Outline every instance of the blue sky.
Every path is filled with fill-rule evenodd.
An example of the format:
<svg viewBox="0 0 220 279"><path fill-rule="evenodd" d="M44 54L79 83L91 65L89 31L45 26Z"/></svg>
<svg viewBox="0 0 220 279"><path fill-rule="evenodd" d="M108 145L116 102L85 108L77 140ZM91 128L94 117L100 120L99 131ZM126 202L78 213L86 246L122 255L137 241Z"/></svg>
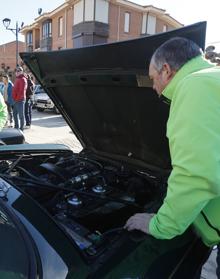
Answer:
<svg viewBox="0 0 220 279"><path fill-rule="evenodd" d="M183 1L171 0L133 0L133 2L143 5L153 5L159 8L165 9L167 13L168 13L177 20L185 25L193 23L204 20L207 21L207 32L206 43L209 44L215 42L220 42L219 14L219 1L215 0L204 1L182 0ZM11 27L14 28L17 20L20 25L23 20L25 25L31 24L38 15L38 8L42 8L44 13L52 10L58 6L65 2L65 0L11 0L9 1L4 1L4 4L2 3L0 11L0 44L6 43L15 40L15 35L13 35L11 31L5 30L5 29L1 21L5 18L11 18ZM19 39L23 41L23 37L20 34ZM219 50L220 48L220 43L219 44Z"/></svg>
<svg viewBox="0 0 220 279"><path fill-rule="evenodd" d="M10 27L15 28L16 24L16 21L18 21L19 27L23 21L25 26L26 25L33 23L34 19L39 16L38 15L38 8L42 8L43 12L47 12L51 11L66 1L64 0L10 0L6 0L3 5L3 2L0 9L0 45L4 43L6 43L15 40L15 35L10 31L5 29L3 25L2 20L5 18L10 18L11 22ZM24 40L23 36L19 34L19 40Z"/></svg>

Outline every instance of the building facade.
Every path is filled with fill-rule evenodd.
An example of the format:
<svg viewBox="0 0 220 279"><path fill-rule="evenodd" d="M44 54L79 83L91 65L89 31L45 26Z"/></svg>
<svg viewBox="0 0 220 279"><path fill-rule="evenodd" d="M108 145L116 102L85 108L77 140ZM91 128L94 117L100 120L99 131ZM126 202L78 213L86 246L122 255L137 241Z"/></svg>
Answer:
<svg viewBox="0 0 220 279"><path fill-rule="evenodd" d="M74 48L110 42L125 40L167 31L184 26L165 12L167 11L155 7L151 5L147 6L142 6L126 0L66 0L63 4L50 12L40 14L31 25L24 27L21 31L25 38L26 51L41 51L56 50L68 48Z"/></svg>
<svg viewBox="0 0 220 279"><path fill-rule="evenodd" d="M8 43L0 45L0 73L13 73L16 67L16 41L13 41ZM20 41L18 41L18 51L20 52L24 52L26 47L25 43ZM20 58L19 57L18 64L20 65L22 62Z"/></svg>

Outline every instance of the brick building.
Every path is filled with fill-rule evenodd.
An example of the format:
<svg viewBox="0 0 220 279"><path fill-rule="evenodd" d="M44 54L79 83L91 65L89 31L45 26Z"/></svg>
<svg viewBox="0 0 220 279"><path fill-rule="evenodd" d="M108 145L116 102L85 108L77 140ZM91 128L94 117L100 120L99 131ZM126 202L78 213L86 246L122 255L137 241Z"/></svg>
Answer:
<svg viewBox="0 0 220 279"><path fill-rule="evenodd" d="M38 51L53 50L85 46L102 43L119 41L157 33L181 27L183 25L167 14L165 10L157 8L151 5L146 6L142 6L126 0L64 0L65 2L54 10L46 13L40 14L31 25L25 27L20 31L25 37L26 51Z"/></svg>
<svg viewBox="0 0 220 279"><path fill-rule="evenodd" d="M8 43L0 45L0 73L5 71L11 73L9 72L13 72L16 66L16 41L13 41ZM25 51L25 43L20 41L18 43L18 48L19 52ZM21 61L19 58L19 63L20 65Z"/></svg>

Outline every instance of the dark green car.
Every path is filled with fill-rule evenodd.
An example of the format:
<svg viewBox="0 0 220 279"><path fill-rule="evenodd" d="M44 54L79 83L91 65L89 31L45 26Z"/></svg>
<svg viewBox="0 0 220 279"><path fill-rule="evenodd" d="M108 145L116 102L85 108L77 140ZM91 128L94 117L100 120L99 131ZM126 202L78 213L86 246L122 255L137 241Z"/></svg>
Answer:
<svg viewBox="0 0 220 279"><path fill-rule="evenodd" d="M123 229L126 220L136 212L156 212L161 205L166 194L167 181L171 168L168 144L166 137L166 123L170 106L157 97L147 76L147 67L153 52L164 41L174 36L186 36L204 48L206 23L199 23L194 25L161 34L123 42L60 51L27 53L20 54L23 60L49 95L83 146L83 150L79 154L62 145L17 145L0 147L0 244L1 248L0 269L0 278L40 278L45 279L116 278L192 278L199 269L206 252L190 228L183 235L170 240L158 240L137 231L128 232Z"/></svg>

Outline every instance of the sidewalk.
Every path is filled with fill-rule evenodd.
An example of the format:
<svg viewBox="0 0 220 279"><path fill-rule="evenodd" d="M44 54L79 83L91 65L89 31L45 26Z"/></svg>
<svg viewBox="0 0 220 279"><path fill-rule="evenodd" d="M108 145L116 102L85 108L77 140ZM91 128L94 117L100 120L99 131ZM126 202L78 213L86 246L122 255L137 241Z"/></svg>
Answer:
<svg viewBox="0 0 220 279"><path fill-rule="evenodd" d="M26 142L31 143L57 143L64 144L70 147L74 152L78 152L82 149L81 145L61 115L57 114L53 114L51 111L41 113L33 109L33 114L32 125L30 129L25 129L24 131Z"/></svg>

